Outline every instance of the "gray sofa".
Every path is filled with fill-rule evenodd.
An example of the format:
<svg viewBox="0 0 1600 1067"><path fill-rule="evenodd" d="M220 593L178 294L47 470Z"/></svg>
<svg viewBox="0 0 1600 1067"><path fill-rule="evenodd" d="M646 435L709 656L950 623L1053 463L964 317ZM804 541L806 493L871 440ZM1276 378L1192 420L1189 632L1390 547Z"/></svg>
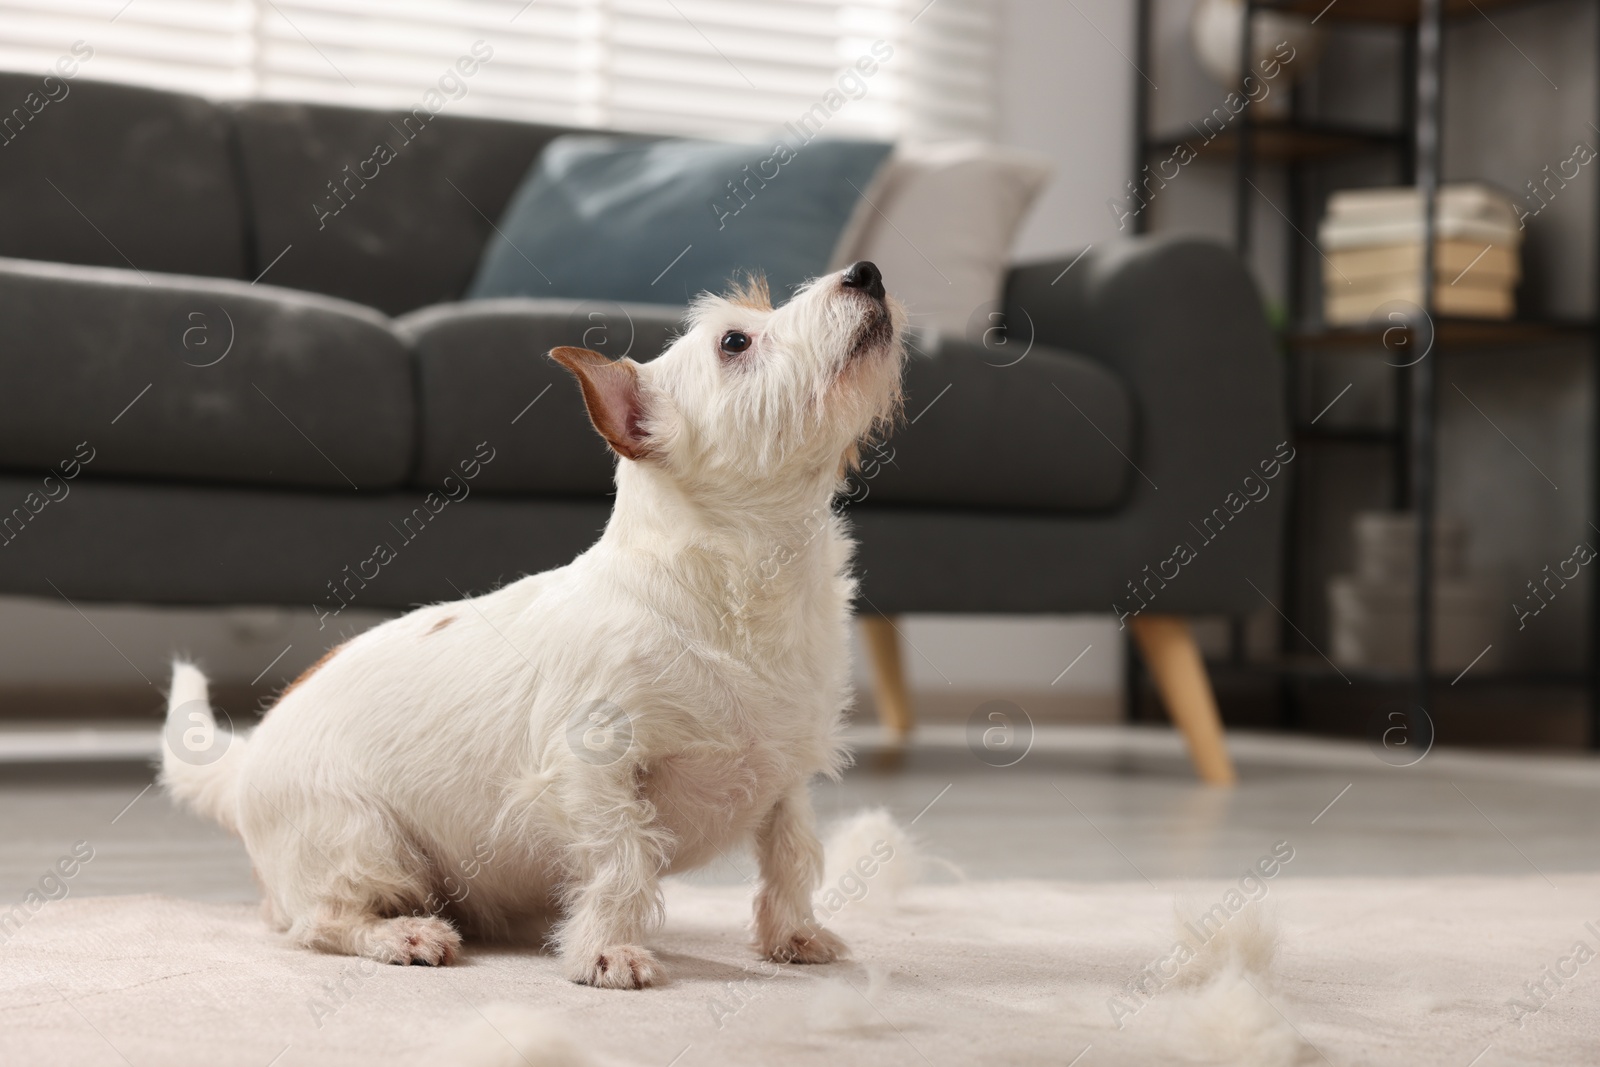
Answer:
<svg viewBox="0 0 1600 1067"><path fill-rule="evenodd" d="M543 353L561 343L649 359L673 332L682 308L530 299L459 302L496 218L529 164L562 128L438 115L423 122L384 112L273 102L219 104L186 95L82 81L0 148L0 397L0 593L154 604L287 604L331 614L347 604L391 609L449 597L565 562L593 541L608 515L612 460L588 425L577 391ZM1207 543L1198 528L1286 438L1280 368L1252 281L1228 251L1199 239L1133 239L1096 246L1067 271L1068 259L1013 268L1006 285L1004 355L957 338L924 339L907 372L909 422L852 495L865 612L1131 612L1140 583L1147 613L1245 613L1278 589L1283 491L1253 505ZM395 160L365 179L354 168L380 139L400 146ZM1198 550L1169 580L1149 581L1185 540ZM0 99L22 99L30 77L0 74Z"/></svg>

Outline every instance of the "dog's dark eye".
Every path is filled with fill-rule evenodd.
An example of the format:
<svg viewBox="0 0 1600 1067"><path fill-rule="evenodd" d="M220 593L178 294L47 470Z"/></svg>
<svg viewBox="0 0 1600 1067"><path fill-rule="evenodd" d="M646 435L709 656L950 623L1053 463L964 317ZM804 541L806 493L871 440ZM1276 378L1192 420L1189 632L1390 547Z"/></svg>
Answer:
<svg viewBox="0 0 1600 1067"><path fill-rule="evenodd" d="M750 347L752 341L748 334L740 331L729 331L723 335L720 344L720 350L725 355L736 355L745 351Z"/></svg>

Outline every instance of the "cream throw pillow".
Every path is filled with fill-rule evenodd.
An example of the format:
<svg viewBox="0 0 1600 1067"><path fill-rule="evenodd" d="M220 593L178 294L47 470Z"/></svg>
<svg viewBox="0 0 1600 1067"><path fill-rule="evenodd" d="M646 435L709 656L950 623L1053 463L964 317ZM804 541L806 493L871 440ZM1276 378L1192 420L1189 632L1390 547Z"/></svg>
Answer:
<svg viewBox="0 0 1600 1067"><path fill-rule="evenodd" d="M871 260L882 270L888 291L909 306L912 325L963 336L977 312L981 330L1001 297L1012 242L1022 220L1051 173L1048 163L1031 153L974 142L900 145L864 193L865 200L840 239L830 269L839 269L858 260Z"/></svg>

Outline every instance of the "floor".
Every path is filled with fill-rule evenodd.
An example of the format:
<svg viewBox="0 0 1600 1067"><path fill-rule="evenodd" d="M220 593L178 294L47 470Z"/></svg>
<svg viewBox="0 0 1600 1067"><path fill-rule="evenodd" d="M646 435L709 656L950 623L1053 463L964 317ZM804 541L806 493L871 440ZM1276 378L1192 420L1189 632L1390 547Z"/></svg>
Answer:
<svg viewBox="0 0 1600 1067"><path fill-rule="evenodd" d="M871 730L854 736L858 763L841 781L815 787L823 822L881 805L920 840L934 881L974 881L920 889L901 906L879 893L828 917L857 955L837 968L791 968L763 983L743 937L745 855L669 887L669 921L657 945L673 976L647 1001L570 985L550 956L478 946L460 967L352 969L348 959L289 950L261 928L246 857L237 841L168 804L147 770L153 732L0 734L0 912L34 894L55 900L7 942L6 1026L0 1036L0 1062L236 1064L240 1067L460 1062L458 1028L484 1019L487 1062L508 1063L505 1030L536 1010L608 1051L607 1063L724 1067L760 1062L926 1066L978 1062L1339 1064L1562 1067L1590 1060L1597 1023L1588 985L1540 1001L1526 1029L1505 1006L1578 938L1588 941L1599 868L1600 760L1578 756L1511 756L1437 748L1410 765L1365 744L1234 732L1229 740L1242 780L1233 791L1198 786L1173 731L1152 727L1041 727L1021 755L982 761L961 727L926 726L906 751L887 748ZM1283 861L1271 889L1280 963L1197 973L1136 1001L1125 991L1172 942L1176 908L1204 911L1269 855ZM518 1013L489 1023L498 1002Z"/></svg>
<svg viewBox="0 0 1600 1067"><path fill-rule="evenodd" d="M1242 780L1234 791L1207 789L1193 781L1178 738L1167 729L1114 727L1040 728L1025 756L1008 767L990 767L973 755L960 728L931 727L903 754L883 747L872 730L856 734L857 764L839 783L818 783L813 791L823 823L870 806L886 806L937 861L930 878L1144 881L1178 890L1187 879L1234 877L1282 840L1296 849L1290 876L1537 875L1558 882L1562 873L1600 871L1600 760L1579 756L1502 756L1437 749L1409 768L1390 766L1364 744L1240 733L1230 739ZM95 851L68 888L77 896L151 892L207 901L255 900L244 849L225 833L171 806L136 755L154 738L122 738L119 758L44 764L22 761L20 755L65 751L33 739L0 738L0 904L20 900L80 840ZM739 856L692 877L711 883L737 882L750 861Z"/></svg>

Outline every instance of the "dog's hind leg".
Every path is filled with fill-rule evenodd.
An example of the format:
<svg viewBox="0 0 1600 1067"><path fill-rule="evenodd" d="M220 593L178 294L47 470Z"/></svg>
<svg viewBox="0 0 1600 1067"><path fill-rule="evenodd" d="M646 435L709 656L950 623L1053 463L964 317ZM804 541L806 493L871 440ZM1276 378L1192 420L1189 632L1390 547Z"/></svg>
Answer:
<svg viewBox="0 0 1600 1067"><path fill-rule="evenodd" d="M462 937L448 920L422 909L417 887L405 881L384 881L380 873L369 866L360 879L342 877L321 881L312 894L301 894L289 908L293 916L286 933L296 944L328 953L363 956L383 963L441 965L452 963L459 955Z"/></svg>
<svg viewBox="0 0 1600 1067"><path fill-rule="evenodd" d="M273 798L255 788L245 806L244 832L274 923L298 945L330 953L364 956L384 963L440 965L452 962L458 955L462 939L450 922L431 913L430 863L379 811L325 800L313 811L301 799L281 794Z"/></svg>
<svg viewBox="0 0 1600 1067"><path fill-rule="evenodd" d="M811 897L822 881L823 853L815 828L809 795L803 782L775 804L756 830L755 841L762 883L755 899L755 929L758 948L764 957L779 962L819 964L831 962L846 954L845 944L835 935L821 927L812 910Z"/></svg>
<svg viewBox="0 0 1600 1067"><path fill-rule="evenodd" d="M308 923L298 925L292 932L302 944L325 952L363 956L383 963L441 965L452 963L458 956L462 938L447 920L433 915L409 915L385 918L359 907L324 905L315 910Z"/></svg>

